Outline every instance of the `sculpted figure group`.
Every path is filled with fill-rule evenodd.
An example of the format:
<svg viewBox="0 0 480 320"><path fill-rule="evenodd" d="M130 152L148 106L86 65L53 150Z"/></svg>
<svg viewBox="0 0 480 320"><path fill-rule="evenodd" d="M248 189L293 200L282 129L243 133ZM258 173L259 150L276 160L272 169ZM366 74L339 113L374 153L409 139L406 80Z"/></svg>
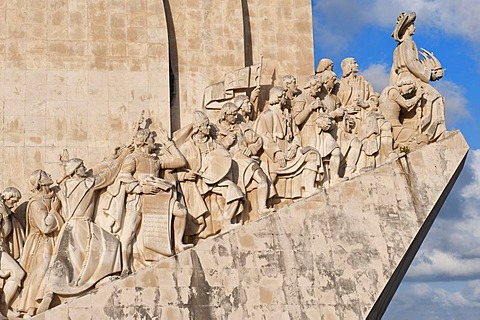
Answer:
<svg viewBox="0 0 480 320"><path fill-rule="evenodd" d="M438 60L426 51L421 61L413 39L415 13L400 15L392 36L398 43L394 56L390 84L379 95L366 79L358 74L358 64L354 58L346 58L341 63L342 76L337 80L331 59L321 59L315 75L310 76L300 91L294 75L284 75L281 86L270 87L267 102L262 111L254 109L251 101L258 98L260 88L254 89L251 96L240 94L224 104L212 120L202 111L194 111L192 123L174 133L172 140L164 129L151 132L143 117L135 124L132 140L89 171L80 158L70 158L66 152L60 158L64 173L56 184L47 172L35 169L30 178L32 194L26 207L25 231L15 216L14 209L21 197L20 191L11 187L2 191L0 205L0 276L3 280L2 313L6 315L29 317L111 280L127 276L164 256L170 256L189 248L206 238L230 230L259 216L272 213L280 204L310 196L319 190L348 179L398 157L402 153L441 138L445 131L443 98L428 82L442 78L443 71Z"/></svg>

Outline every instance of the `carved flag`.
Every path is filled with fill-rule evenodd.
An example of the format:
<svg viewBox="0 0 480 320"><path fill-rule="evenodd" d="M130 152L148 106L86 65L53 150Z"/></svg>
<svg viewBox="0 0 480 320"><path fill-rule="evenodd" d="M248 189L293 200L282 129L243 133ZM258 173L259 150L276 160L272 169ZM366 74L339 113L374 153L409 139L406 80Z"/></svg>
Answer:
<svg viewBox="0 0 480 320"><path fill-rule="evenodd" d="M217 101L227 100L234 97L234 90L253 88L260 84L261 64L256 64L251 66L250 66L227 73L224 78L224 81L207 86L204 91L204 106L207 108L215 108L208 105L212 102Z"/></svg>

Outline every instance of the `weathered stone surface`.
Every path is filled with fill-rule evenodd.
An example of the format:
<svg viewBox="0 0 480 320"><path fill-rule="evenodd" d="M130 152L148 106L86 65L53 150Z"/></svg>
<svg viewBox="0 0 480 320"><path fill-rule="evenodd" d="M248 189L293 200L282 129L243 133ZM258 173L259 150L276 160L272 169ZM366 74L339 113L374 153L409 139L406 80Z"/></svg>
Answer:
<svg viewBox="0 0 480 320"><path fill-rule="evenodd" d="M363 319L367 318L376 319L381 316L425 236L462 167L468 150L467 144L459 132L450 132L445 139L421 148L407 155L347 181L335 185L327 190L225 234L203 241L193 248L170 258L166 258L130 277L108 284L89 294L39 315L34 319L68 318L77 319L155 319Z"/></svg>
<svg viewBox="0 0 480 320"><path fill-rule="evenodd" d="M169 39L176 39L169 44L174 96L172 100L172 128L177 129L191 122L192 112L202 106L204 87L223 80L225 73L250 65L263 62L261 84L267 86L280 85L282 76L295 73L301 84L313 71L313 47L312 6L310 0L288 0L276 1L274 6L270 3L263 0L218 0L208 1L177 0L173 1L164 1L168 25ZM263 92L262 107L265 102L267 92Z"/></svg>
<svg viewBox="0 0 480 320"><path fill-rule="evenodd" d="M170 127L170 106L168 36L163 5L162 1L147 0L131 1L31 1L0 1L0 97L2 101L0 129L2 133L0 163L0 187L15 186L24 191L30 189L27 182L32 170L43 168L57 178L61 173L57 156L67 147L71 153L84 158L89 165L96 163L111 152L112 147L123 144L130 140L133 120L137 118L141 110L148 110L155 123L161 123L166 130Z"/></svg>

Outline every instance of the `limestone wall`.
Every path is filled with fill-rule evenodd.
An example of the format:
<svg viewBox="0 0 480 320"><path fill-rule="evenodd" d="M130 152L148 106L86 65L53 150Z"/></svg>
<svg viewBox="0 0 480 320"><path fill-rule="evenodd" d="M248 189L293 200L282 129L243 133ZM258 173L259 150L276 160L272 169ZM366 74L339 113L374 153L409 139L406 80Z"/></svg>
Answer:
<svg viewBox="0 0 480 320"><path fill-rule="evenodd" d="M176 38L175 43L170 43L171 66L174 74L172 84L176 95L172 100L172 109L181 114L181 118L172 117L173 127L177 128L190 123L191 112L202 107L204 89L209 85L223 80L224 74L252 64L263 62L261 81L263 97L267 94L270 87L281 84L281 77L287 74L297 75L302 86L307 76L314 73L312 13L311 0L277 0L273 2L261 0L194 0L166 1L167 20L169 20L169 33L171 38Z"/></svg>
<svg viewBox="0 0 480 320"><path fill-rule="evenodd" d="M169 127L168 41L164 16L163 2L154 0L111 1L50 0L46 1L0 1L0 76L1 118L0 187L15 186L24 191L28 190L27 180L34 169L42 168L53 173L54 178L59 175L58 156L64 147L69 149L70 155L86 159L87 165L92 165L108 154L115 146L129 142L132 130L132 124L139 116L142 109L149 111L154 121Z"/></svg>
<svg viewBox="0 0 480 320"><path fill-rule="evenodd" d="M335 185L326 191L282 209L277 212L217 237L208 239L191 249L164 260L127 278L110 283L87 295L35 317L35 319L229 319L366 319L379 319L404 275L462 167L468 150L465 140L459 132L448 133L446 139L419 149L398 160L382 166L348 181Z"/></svg>
<svg viewBox="0 0 480 320"><path fill-rule="evenodd" d="M58 165L58 156L64 148L68 148L71 156L83 158L88 166L92 166L110 153L113 148L129 141L133 124L138 118L141 110L145 109L155 125L175 129L190 122L190 111L201 108L204 88L211 84L222 80L225 73L262 60L264 64L262 79L263 94L285 74L292 73L302 79L313 72L313 43L310 0L278 0L274 3L257 0L127 0L48 0L44 1L22 0L9 1L3 0L0 4L0 149L0 189L14 185L27 195L30 187L27 182L32 170L45 169L57 178L61 171Z"/></svg>

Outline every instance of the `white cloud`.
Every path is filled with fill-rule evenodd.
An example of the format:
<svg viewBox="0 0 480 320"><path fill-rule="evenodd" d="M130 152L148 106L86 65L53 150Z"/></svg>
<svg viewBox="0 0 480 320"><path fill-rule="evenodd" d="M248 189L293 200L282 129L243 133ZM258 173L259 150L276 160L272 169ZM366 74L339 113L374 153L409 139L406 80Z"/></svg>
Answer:
<svg viewBox="0 0 480 320"><path fill-rule="evenodd" d="M478 17L480 14L480 2L476 0L464 0L460 1L442 0L399 0L387 1L378 0L368 2L372 7L371 19L367 23L378 24L384 26L391 26L393 31L396 16L403 11L416 11L418 24L422 26L435 28L441 30L447 34L458 36L473 42L480 42L480 33L476 32L480 28L480 23Z"/></svg>
<svg viewBox="0 0 480 320"><path fill-rule="evenodd" d="M422 319L457 319L461 320L466 319L477 319L480 312L480 304L479 299L480 285L480 281L471 281L467 283L463 289L450 291L432 286L425 283L418 283L406 285L406 289L399 290L392 301L386 313L382 318L383 320Z"/></svg>
<svg viewBox="0 0 480 320"><path fill-rule="evenodd" d="M454 279L476 276L480 276L480 270L478 267L480 264L480 257L472 258L466 258L464 259L456 257L453 252L445 252L435 249L434 250L425 252L424 250L417 256L415 262L408 271L409 278L420 278L425 279L432 278L436 279L441 277L444 278L456 278Z"/></svg>
<svg viewBox="0 0 480 320"><path fill-rule="evenodd" d="M467 285L462 291L462 295L466 297L467 299L471 301L480 302L480 280L475 280L467 283Z"/></svg>
<svg viewBox="0 0 480 320"><path fill-rule="evenodd" d="M381 93L384 88L389 85L389 79L390 67L385 64L371 64L367 68L359 73L364 76L373 86L376 92Z"/></svg>
<svg viewBox="0 0 480 320"><path fill-rule="evenodd" d="M317 38L314 40L334 55L347 48L349 41L366 25L378 26L394 30L396 18L403 11L409 12L414 10L417 14L417 27L421 28L423 33L431 29L440 30L449 35L458 36L473 43L480 44L480 18L480 0L464 0L460 1L444 0L369 0L360 2L355 0L313 0L314 24Z"/></svg>

